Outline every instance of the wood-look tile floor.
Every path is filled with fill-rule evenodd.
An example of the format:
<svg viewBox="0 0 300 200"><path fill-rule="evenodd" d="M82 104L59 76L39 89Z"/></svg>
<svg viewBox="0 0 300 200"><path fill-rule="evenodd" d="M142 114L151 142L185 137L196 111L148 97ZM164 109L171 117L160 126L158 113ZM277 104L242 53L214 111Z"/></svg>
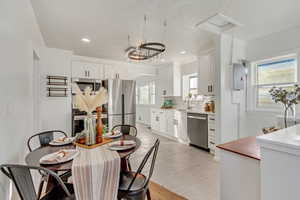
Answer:
<svg viewBox="0 0 300 200"><path fill-rule="evenodd" d="M142 143L141 147L131 157L132 168L136 169L145 154L153 144L156 138L159 138L161 142L152 179L153 181L178 194L191 200L219 200L219 164L213 158L213 156L206 152L190 146L182 144L164 137L154 134L145 126L139 124L137 125L138 131L138 137L141 139Z"/></svg>

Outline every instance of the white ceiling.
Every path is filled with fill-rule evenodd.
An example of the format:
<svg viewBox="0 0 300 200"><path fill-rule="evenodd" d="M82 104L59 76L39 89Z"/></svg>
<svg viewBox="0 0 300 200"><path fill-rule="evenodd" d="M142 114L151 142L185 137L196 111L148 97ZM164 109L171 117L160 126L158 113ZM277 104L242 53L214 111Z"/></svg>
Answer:
<svg viewBox="0 0 300 200"><path fill-rule="evenodd" d="M41 31L48 46L63 49L71 50L78 55L105 58L119 60L126 60L124 54L124 49L128 47L128 34L130 35L132 44L136 43L142 39L143 19L145 13L148 17L148 24L146 28L146 39L149 41L163 41L167 46L167 59L176 59L184 56L179 53L184 50L188 52L186 56L197 54L203 46L207 46L211 42L213 35L197 28L193 25L217 12L221 12L226 15L231 17L243 24L244 26L235 30L234 35L242 39L249 40L300 25L300 0L32 0L33 5ZM91 43L88 44L80 42L82 37L87 37L91 39ZM163 22L166 18L168 25L166 29L163 28Z"/></svg>

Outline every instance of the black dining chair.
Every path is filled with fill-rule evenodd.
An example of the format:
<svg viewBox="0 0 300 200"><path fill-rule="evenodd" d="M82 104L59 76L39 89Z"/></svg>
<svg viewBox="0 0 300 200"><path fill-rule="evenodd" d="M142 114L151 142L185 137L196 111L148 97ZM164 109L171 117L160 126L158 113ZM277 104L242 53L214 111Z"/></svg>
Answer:
<svg viewBox="0 0 300 200"><path fill-rule="evenodd" d="M35 134L30 137L27 141L27 145L30 152L31 152L34 150L32 146L33 141L36 139L38 139L40 145L34 149L36 149L42 147L48 146L51 141L56 137L54 136L58 137L62 136L67 137L67 134L64 132L60 130L49 130L51 131L46 131ZM61 179L65 182L69 181L68 180L68 178L72 176L71 171L68 171L64 173L59 175ZM41 178L40 184L39 188L42 189L44 184L47 180L47 176L40 171L39 171L42 177ZM40 190L39 192L41 192Z"/></svg>
<svg viewBox="0 0 300 200"><path fill-rule="evenodd" d="M116 125L112 128L112 132L115 131L120 131L123 135L127 136L125 135L130 135L136 137L137 135L137 128L135 126L129 125ZM125 158L126 160L129 171L133 170L132 169L130 162L130 155Z"/></svg>
<svg viewBox="0 0 300 200"><path fill-rule="evenodd" d="M38 139L40 146L38 147L37 148L49 145L49 143L53 140L55 136L62 136L67 137L67 134L65 132L58 130L49 130L51 131L47 131L41 132L31 136L27 141L27 145L30 152L33 151L32 142L35 138L39 138Z"/></svg>
<svg viewBox="0 0 300 200"><path fill-rule="evenodd" d="M147 153L145 156L136 172L131 171L127 172L122 172L120 176L120 181L118 193L118 198L119 200L123 199L132 200L144 200L147 195L147 200L151 200L151 197L149 187L149 182L152 176L154 168L158 150L160 142L158 138L155 143ZM147 162L152 155L152 158L150 168L148 175L149 176L146 176L142 173L144 168L147 163Z"/></svg>
<svg viewBox="0 0 300 200"><path fill-rule="evenodd" d="M137 128L135 126L123 124L118 124L120 125L117 125L112 128L112 132L115 131L120 131L123 135L127 136L125 135L130 135L136 137L137 135ZM130 155L125 158L126 160L129 171L131 171L130 157Z"/></svg>
<svg viewBox="0 0 300 200"><path fill-rule="evenodd" d="M136 137L137 135L137 128L135 126L129 125L115 125L112 129L112 131L119 131L124 135L130 135Z"/></svg>
<svg viewBox="0 0 300 200"><path fill-rule="evenodd" d="M74 192L73 185L68 183L64 183L59 176L55 173L45 168L40 167L21 165L5 164L0 166L1 170L8 178L12 180L16 188L19 195L22 200L75 200L75 196ZM47 174L48 176L52 176L57 183L57 185L55 186L41 198L40 188L38 193L36 193L31 173L31 170L36 171L40 171L44 174Z"/></svg>

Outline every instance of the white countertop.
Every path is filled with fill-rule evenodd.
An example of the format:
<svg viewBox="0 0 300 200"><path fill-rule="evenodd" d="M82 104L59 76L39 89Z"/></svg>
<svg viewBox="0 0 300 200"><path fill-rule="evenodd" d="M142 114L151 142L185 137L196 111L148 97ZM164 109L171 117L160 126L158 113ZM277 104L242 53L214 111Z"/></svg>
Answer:
<svg viewBox="0 0 300 200"><path fill-rule="evenodd" d="M196 113L202 114L215 115L215 113L209 112L203 111L205 110L197 109L193 109L181 108L173 107L175 108L170 108L166 109L162 108L153 108L151 109L164 110L175 110L183 112Z"/></svg>
<svg viewBox="0 0 300 200"><path fill-rule="evenodd" d="M260 136L257 137L257 140L261 147L263 147L272 149L282 151L289 153L300 155L300 125L296 125L285 129L282 129L278 131L268 134Z"/></svg>
<svg viewBox="0 0 300 200"><path fill-rule="evenodd" d="M175 110L191 113L197 113L202 114L215 115L215 113L209 112L203 111L205 110L191 109L182 109L179 108Z"/></svg>

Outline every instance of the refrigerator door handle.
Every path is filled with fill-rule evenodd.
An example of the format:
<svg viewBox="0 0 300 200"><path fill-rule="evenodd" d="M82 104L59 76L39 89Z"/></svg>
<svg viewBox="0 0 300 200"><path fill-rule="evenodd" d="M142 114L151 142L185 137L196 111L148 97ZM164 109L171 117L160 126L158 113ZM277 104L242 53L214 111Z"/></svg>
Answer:
<svg viewBox="0 0 300 200"><path fill-rule="evenodd" d="M124 94L122 94L122 124L125 124L125 112L124 114L125 110L125 105L124 98Z"/></svg>

